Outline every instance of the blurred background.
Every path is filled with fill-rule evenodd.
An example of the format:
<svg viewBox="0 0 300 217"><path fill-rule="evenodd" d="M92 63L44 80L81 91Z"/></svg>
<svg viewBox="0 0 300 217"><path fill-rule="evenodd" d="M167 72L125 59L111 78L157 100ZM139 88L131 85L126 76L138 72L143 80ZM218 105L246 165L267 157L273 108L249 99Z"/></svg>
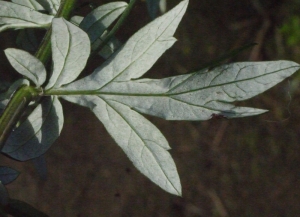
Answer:
<svg viewBox="0 0 300 217"><path fill-rule="evenodd" d="M53 217L153 217L258 217L291 217L300 216L300 134L300 100L299 75L295 75L268 91L252 99L238 104L271 110L260 116L232 120L222 119L215 119L203 122L167 121L148 116L146 117L164 133L172 148L171 153L176 163L183 187L183 197L178 197L166 193L137 171L122 151L115 143L98 120L88 109L63 101L65 120L64 128L60 137L45 155L48 166L48 180L40 180L32 162L21 163L1 156L0 163L18 170L22 173L16 181L7 186L11 197L16 199L23 200ZM209 0L191 0L188 9L175 35L178 40L175 45L162 56L154 67L144 77L159 78L181 74L197 69L231 50L253 42L258 44L226 62L243 61L259 61L284 59L300 62L300 2L296 0ZM146 1L139 0L130 16L116 36L124 43L134 32L152 20L147 14ZM7 47L15 47L14 37L18 33L9 31L1 34L1 51ZM1 79L13 80L17 74L3 73L12 70L6 63L3 52L1 52ZM89 73L103 61L99 56L84 72ZM167 0L168 10L177 4L180 0ZM92 8L85 7L78 11L78 15L87 14ZM95 1L80 1L100 5L111 1Z"/></svg>

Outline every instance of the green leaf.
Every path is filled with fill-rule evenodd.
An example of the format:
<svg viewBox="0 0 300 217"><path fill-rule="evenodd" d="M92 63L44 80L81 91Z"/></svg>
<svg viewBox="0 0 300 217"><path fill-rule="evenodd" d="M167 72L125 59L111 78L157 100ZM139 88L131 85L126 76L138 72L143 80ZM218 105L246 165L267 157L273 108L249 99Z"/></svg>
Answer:
<svg viewBox="0 0 300 217"><path fill-rule="evenodd" d="M127 4L126 2L114 2L106 4L105 4L95 9L84 18L80 24L79 27L84 30L88 34L91 41L91 45L93 43L102 36L102 35L107 29L123 12L126 8Z"/></svg>
<svg viewBox="0 0 300 217"><path fill-rule="evenodd" d="M15 159L22 161L28 160L39 156L45 153L58 137L60 134L63 124L63 114L62 107L57 97L45 97L42 101L29 116L27 120L25 121L18 127L13 131L3 147L2 151L10 156Z"/></svg>
<svg viewBox="0 0 300 217"><path fill-rule="evenodd" d="M28 7L13 3L4 1L0 1L0 32L11 28L15 29L26 28L47 28L50 24L53 18L53 16L40 13Z"/></svg>
<svg viewBox="0 0 300 217"><path fill-rule="evenodd" d="M168 192L177 195L181 195L181 187L175 164L171 156L168 151L170 148L167 141L158 129L145 118L129 108L129 107L114 101L107 101L100 97L96 96L87 96L71 97L63 97L67 100L90 108L104 125L110 134L124 151L133 163L142 173L159 186Z"/></svg>
<svg viewBox="0 0 300 217"><path fill-rule="evenodd" d="M32 55L25 51L17 49L11 48L9 48L5 50L5 53L8 59L11 64L16 70L18 72L26 77L36 84L38 88L39 87L45 82L46 78L46 70L42 62L38 59Z"/></svg>
<svg viewBox="0 0 300 217"><path fill-rule="evenodd" d="M79 26L82 21L84 18L85 17L79 16L73 16L72 18L71 16L70 22L77 26Z"/></svg>
<svg viewBox="0 0 300 217"><path fill-rule="evenodd" d="M121 49L101 66L96 69L91 75L69 85L68 86L68 90L95 90L100 89L112 82L126 81L132 79L140 77L148 70L149 70L159 57L170 47L174 44L175 38L172 37L181 19L185 12L188 2L189 1L183 1L169 12L144 27L132 36L124 46L122 49Z"/></svg>
<svg viewBox="0 0 300 217"><path fill-rule="evenodd" d="M36 0L12 0L12 2L17 4L25 6L33 9L37 11L41 10L45 10L44 9Z"/></svg>
<svg viewBox="0 0 300 217"><path fill-rule="evenodd" d="M9 167L0 166L0 180L3 185L6 185L12 182L18 177L20 173L17 171Z"/></svg>
<svg viewBox="0 0 300 217"><path fill-rule="evenodd" d="M146 79L124 82L115 82L111 83L104 88L97 90L98 95L103 97L108 100L114 100L127 105L137 111L170 120L205 120L209 119L215 115L219 115L229 118L235 118L255 115L263 113L265 110L243 107L237 107L231 104L232 102L245 100L255 96L263 92L277 84L287 77L299 70L299 64L289 61L271 61L269 62L246 62L234 63L217 67L210 71L206 69L194 73L157 80L153 79Z"/></svg>
<svg viewBox="0 0 300 217"><path fill-rule="evenodd" d="M53 72L51 76L50 80L46 87L48 89L55 87L59 87L70 82L74 81L86 65L87 60L90 53L90 45L88 37L86 33L79 28L67 21L62 18L53 19L51 40L52 52L52 57L54 64Z"/></svg>
<svg viewBox="0 0 300 217"><path fill-rule="evenodd" d="M110 41L106 43L98 54L104 58L104 59L108 59L115 51L121 47L121 43L117 38L113 37L112 37ZM93 51L97 49L102 43L103 42L103 38L105 38L108 32L106 30L99 38L95 40L93 44L91 46L91 50ZM72 23L77 26L81 23L84 18L85 17L77 16L73 16L70 21Z"/></svg>
<svg viewBox="0 0 300 217"><path fill-rule="evenodd" d="M62 0L36 0L39 4L43 6L43 8L45 8L50 14L55 15L56 15L57 12L59 8L61 1Z"/></svg>

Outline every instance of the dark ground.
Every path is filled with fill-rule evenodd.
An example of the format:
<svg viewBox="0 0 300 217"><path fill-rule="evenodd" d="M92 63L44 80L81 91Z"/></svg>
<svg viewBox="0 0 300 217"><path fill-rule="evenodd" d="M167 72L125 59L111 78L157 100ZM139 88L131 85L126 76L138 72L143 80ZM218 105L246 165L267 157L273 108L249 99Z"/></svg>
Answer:
<svg viewBox="0 0 300 217"><path fill-rule="evenodd" d="M270 112L261 116L232 120L219 119L203 122L168 122L157 118L147 117L164 133L172 148L171 153L177 165L183 188L183 198L168 194L152 183L135 169L122 151L109 136L100 122L87 109L64 102L65 124L61 136L46 154L49 169L47 181L41 182L31 162L21 163L1 158L1 164L8 165L22 172L19 178L7 187L12 198L23 200L54 217L163 217L282 217L293 217L300 216L300 144L300 114L300 99L299 78L295 76L257 97L241 104L270 110ZM183 73L199 67L232 49L242 46L250 42L258 42L257 46L242 53L229 61L268 60L287 59L300 62L300 41L295 40L289 44L288 40L292 37L297 38L300 28L291 28L291 19L299 16L300 8L298 1L276 1L266 0L259 6L259 0L240 1L230 0L191 0L186 14L176 34L178 41L158 62L146 76L151 77L163 77ZM145 15L145 2L139 2L131 16L119 33L118 37L124 40L150 20ZM179 0L168 0L169 8ZM11 42L7 41L5 46L12 46ZM287 30L279 31L285 25ZM96 66L91 66L89 72Z"/></svg>

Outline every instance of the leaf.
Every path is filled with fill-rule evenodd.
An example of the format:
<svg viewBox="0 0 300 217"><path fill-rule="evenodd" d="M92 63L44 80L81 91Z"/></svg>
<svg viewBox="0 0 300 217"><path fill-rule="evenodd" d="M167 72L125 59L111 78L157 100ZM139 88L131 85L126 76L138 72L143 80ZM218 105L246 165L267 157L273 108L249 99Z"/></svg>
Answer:
<svg viewBox="0 0 300 217"><path fill-rule="evenodd" d="M56 15L58 10L61 3L61 0L36 0L39 4L43 6L43 8L45 8L50 14L55 15Z"/></svg>
<svg viewBox="0 0 300 217"><path fill-rule="evenodd" d="M54 18L53 21L51 40L52 52L52 57L54 64L54 68L49 82L45 88L48 89L55 87L59 87L63 85L71 82L76 79L85 66L90 52L90 45L88 37L84 31L67 21L62 18Z"/></svg>
<svg viewBox="0 0 300 217"><path fill-rule="evenodd" d="M0 180L3 185L6 185L12 182L18 177L20 173L17 171L13 169L8 167L0 166Z"/></svg>
<svg viewBox="0 0 300 217"><path fill-rule="evenodd" d="M70 22L75 25L78 26L79 26L82 21L84 18L85 17L79 16L73 16L72 18L71 16Z"/></svg>
<svg viewBox="0 0 300 217"><path fill-rule="evenodd" d="M128 107L115 101L107 101L100 97L96 96L65 96L64 99L90 108L104 125L110 134L124 151L133 163L142 173L159 186L168 192L177 195L181 195L181 187L175 164L171 156L168 151L170 148L166 139L157 128L146 119Z"/></svg>
<svg viewBox="0 0 300 217"><path fill-rule="evenodd" d="M102 90L97 91L99 96L103 96L108 100L114 100L127 105L137 111L156 116L169 120L205 120L209 119L215 115L219 115L229 118L235 118L256 115L265 112L265 110L243 107L237 107L231 104L233 102L245 100L255 96L263 92L277 84L287 77L290 76L299 69L299 64L289 61L271 61L269 62L248 62L234 63L218 67L211 70L203 70L190 74L171 77L163 79L147 79L125 82L116 82L112 83Z"/></svg>
<svg viewBox="0 0 300 217"><path fill-rule="evenodd" d="M44 9L36 0L12 0L12 2L17 4L25 6L33 9L37 11L41 10L45 10Z"/></svg>
<svg viewBox="0 0 300 217"><path fill-rule="evenodd" d="M93 90L100 89L112 82L125 81L137 78L143 75L148 70L149 70L159 57L170 47L174 44L175 38L172 37L181 19L185 12L188 2L189 1L182 1L172 10L144 27L132 36L127 42L122 49L121 49L101 66L96 69L91 75L69 85L68 86L68 90Z"/></svg>
<svg viewBox="0 0 300 217"><path fill-rule="evenodd" d="M3 147L2 152L7 154L13 158L18 160L23 161L38 157L46 152L49 148L59 136L63 125L63 114L62 107L57 97L45 97L42 101L29 116L27 120L23 122L20 126L13 131Z"/></svg>
<svg viewBox="0 0 300 217"><path fill-rule="evenodd" d="M112 37L104 46L98 54L99 55L103 57L105 59L107 59L122 46L121 42L115 37ZM106 31L105 33L92 44L92 51L95 51L102 43L104 38L106 37L107 33Z"/></svg>
<svg viewBox="0 0 300 217"><path fill-rule="evenodd" d="M25 51L17 49L11 48L5 49L5 53L8 59L11 64L16 70L18 72L26 77L32 81L39 87L45 82L46 78L46 70L42 62L38 59L32 55Z"/></svg>
<svg viewBox="0 0 300 217"><path fill-rule="evenodd" d="M1 181L0 182L0 205L3 206L7 205L9 198L9 196L7 190Z"/></svg>
<svg viewBox="0 0 300 217"><path fill-rule="evenodd" d="M4 1L0 1L0 32L11 28L15 29L26 28L48 28L53 18L53 16L40 13L30 8L17 4L9 2Z"/></svg>
<svg viewBox="0 0 300 217"><path fill-rule="evenodd" d="M91 43L94 43L107 29L123 12L126 8L128 3L124 2L113 2L111 3L105 4L95 9L84 18L80 24L79 27L85 31L89 36Z"/></svg>

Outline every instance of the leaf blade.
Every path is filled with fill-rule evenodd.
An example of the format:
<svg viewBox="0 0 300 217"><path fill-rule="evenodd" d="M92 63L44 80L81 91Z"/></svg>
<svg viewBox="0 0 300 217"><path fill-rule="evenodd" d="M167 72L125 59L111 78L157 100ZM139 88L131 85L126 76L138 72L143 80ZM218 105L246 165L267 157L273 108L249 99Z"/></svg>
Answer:
<svg viewBox="0 0 300 217"><path fill-rule="evenodd" d="M92 44L93 43L107 30L107 29L123 12L128 4L125 2L112 2L100 6L95 9L85 17L82 21L79 26L81 28L88 34Z"/></svg>
<svg viewBox="0 0 300 217"><path fill-rule="evenodd" d="M0 32L11 28L17 29L15 28L47 28L50 24L53 18L53 16L40 13L28 7L27 7L9 2L4 1L0 1Z"/></svg>
<svg viewBox="0 0 300 217"><path fill-rule="evenodd" d="M37 1L33 0L12 0L12 2L17 4L25 6L33 9L37 11L39 10L43 10L44 9Z"/></svg>
<svg viewBox="0 0 300 217"><path fill-rule="evenodd" d="M45 153L58 137L60 134L63 124L63 116L62 107L57 97L46 97L35 109L23 123L13 131L3 147L2 151L10 156L15 159L22 161L28 160L39 156Z"/></svg>
<svg viewBox="0 0 300 217"><path fill-rule="evenodd" d="M67 21L62 18L55 18L53 20L51 40L52 54L52 58L54 63L54 67L52 75L46 87L48 89L55 87L59 87L63 85L71 82L76 79L85 66L90 52L90 45L88 37L86 33L76 26Z"/></svg>
<svg viewBox="0 0 300 217"><path fill-rule="evenodd" d="M32 81L39 87L45 82L46 78L46 70L42 62L38 59L29 53L22 50L11 48L7 48L4 52L12 66L16 69L16 71L30 79Z"/></svg>
<svg viewBox="0 0 300 217"><path fill-rule="evenodd" d="M156 116L169 120L206 120L212 118L213 115L220 115L229 118L245 117L260 114L266 112L266 110L243 107L237 107L231 104L233 102L245 100L260 94L294 73L299 69L299 64L289 61L271 61L267 62L246 62L229 64L217 67L210 71L205 70L194 73L155 80L156 79L145 79L133 81L121 82L114 82L97 93L109 100L115 100L128 106L139 112Z"/></svg>
<svg viewBox="0 0 300 217"><path fill-rule="evenodd" d="M90 108L102 123L103 123L107 130L117 143L123 150L136 167L147 177L163 189L170 193L177 195L181 195L181 185L175 164L171 156L167 150L170 148L166 139L157 128L146 119L125 105L112 101L108 101L96 96L65 96L63 98L71 102Z"/></svg>
<svg viewBox="0 0 300 217"><path fill-rule="evenodd" d="M12 182L18 177L20 173L17 171L9 167L0 166L0 182L4 185L6 185Z"/></svg>

